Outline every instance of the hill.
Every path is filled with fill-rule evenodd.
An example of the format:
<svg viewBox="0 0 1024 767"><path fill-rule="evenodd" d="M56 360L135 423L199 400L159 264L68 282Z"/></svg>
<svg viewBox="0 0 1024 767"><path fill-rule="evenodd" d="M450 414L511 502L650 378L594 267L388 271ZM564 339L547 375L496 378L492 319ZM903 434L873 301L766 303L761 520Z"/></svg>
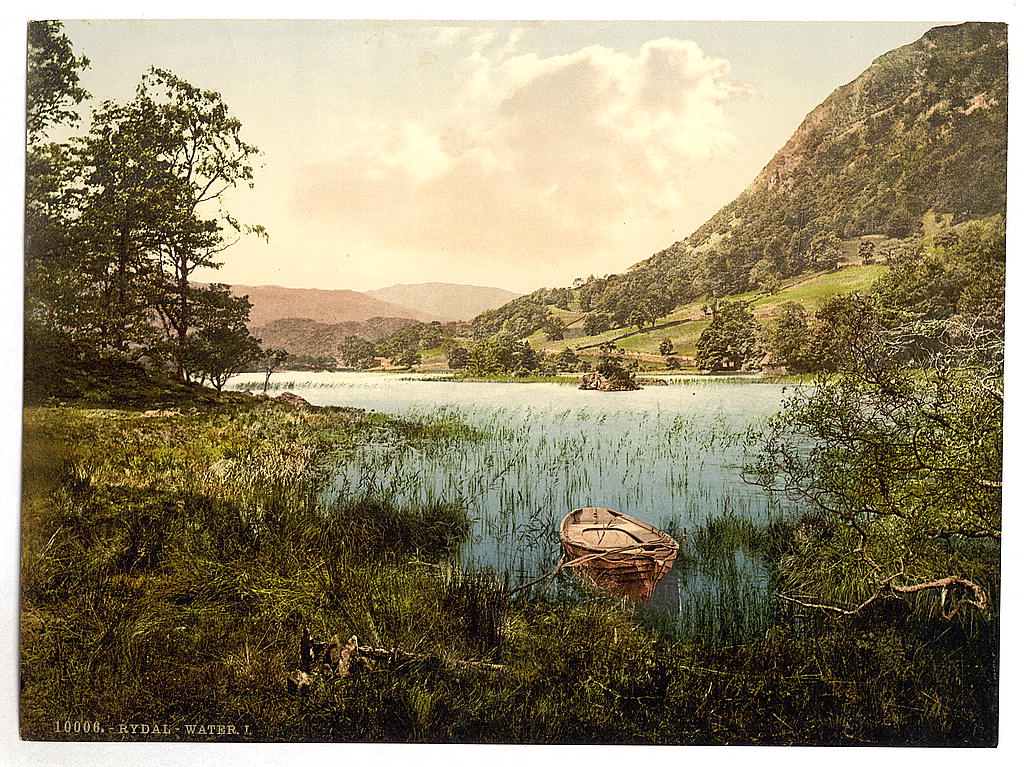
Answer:
<svg viewBox="0 0 1024 767"><path fill-rule="evenodd" d="M577 281L572 288L542 289L475 318L474 335L481 338L503 330L525 337L568 316L588 315L591 329L651 326L689 302L761 288L771 292L798 274L832 269L858 251L887 257L937 229L1005 212L1006 198L1007 108L1007 26L1000 23L971 23L932 29L916 42L880 56L860 77L836 90L814 110L745 191L689 236L619 274Z"/></svg>
<svg viewBox="0 0 1024 767"><path fill-rule="evenodd" d="M330 324L304 318L287 318L274 320L264 325L252 327L252 333L259 338L265 348L285 349L294 356L321 357L332 357L337 355L339 345L346 337L355 336L375 343L402 328L416 324L416 320L396 317L375 317L361 322L351 321Z"/></svg>
<svg viewBox="0 0 1024 767"><path fill-rule="evenodd" d="M290 318L303 318L330 324L344 322L360 322L375 317L396 317L424 322L441 321L443 317L383 301L363 293L350 290L330 290L299 288L290 288L268 285L259 286L231 285L231 291L236 295L247 295L252 304L250 315L250 325L254 327L264 326L275 320Z"/></svg>
<svg viewBox="0 0 1024 767"><path fill-rule="evenodd" d="M446 283L431 282L418 284L397 284L383 289L366 291L365 295L410 309L437 315L452 320L468 321L483 312L498 307L520 295L500 288Z"/></svg>

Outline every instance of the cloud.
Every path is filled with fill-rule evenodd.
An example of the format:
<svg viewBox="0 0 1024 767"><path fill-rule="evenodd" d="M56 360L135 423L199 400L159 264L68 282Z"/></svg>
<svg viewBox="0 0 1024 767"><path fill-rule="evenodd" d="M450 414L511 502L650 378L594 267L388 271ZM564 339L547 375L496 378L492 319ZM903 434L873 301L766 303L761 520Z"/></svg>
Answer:
<svg viewBox="0 0 1024 767"><path fill-rule="evenodd" d="M548 56L519 52L526 40L519 29L501 41L490 29L439 29L435 43L464 50L443 114L412 116L400 123L367 123L361 134L338 148L337 155L305 170L296 203L302 211L335 222L341 237L346 232L377 245L379 252L416 252L469 262L482 259L519 268L567 257L585 263L590 255L622 251L641 234L667 245L672 240L663 234L683 220L701 195L695 180L708 162L733 152L734 139L722 107L737 91L728 81L729 62L705 54L694 42L669 39L650 40L633 54L593 45L566 55ZM635 251L621 254L626 264L649 254Z"/></svg>

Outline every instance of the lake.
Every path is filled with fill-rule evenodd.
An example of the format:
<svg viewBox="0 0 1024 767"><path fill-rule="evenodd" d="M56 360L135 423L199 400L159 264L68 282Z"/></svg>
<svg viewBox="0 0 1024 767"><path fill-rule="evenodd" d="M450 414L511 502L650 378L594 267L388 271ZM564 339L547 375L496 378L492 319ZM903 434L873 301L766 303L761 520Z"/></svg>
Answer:
<svg viewBox="0 0 1024 767"><path fill-rule="evenodd" d="M281 372L270 383L277 391L292 390L316 405L352 406L413 419L444 419L453 416L482 431L486 438L452 438L426 444L369 443L337 466L334 492L358 495L368 492L406 504L443 499L465 505L475 523L460 553L464 567L489 569L516 586L555 568L560 554L557 526L573 507L600 506L618 509L677 535L682 546L676 566L659 586L651 600L650 613L667 619L682 635L721 642L746 641L763 635L777 606L768 566L742 540L724 547L709 539L708 522L746 520L761 526L788 513L784 501L742 481L746 428L779 410L786 386L731 378L675 376L669 386L651 386L635 392L596 392L556 383L515 384L437 381L411 374ZM262 388L262 375L248 374L231 379L230 388ZM569 574L559 577L557 589L574 590L575 579Z"/></svg>

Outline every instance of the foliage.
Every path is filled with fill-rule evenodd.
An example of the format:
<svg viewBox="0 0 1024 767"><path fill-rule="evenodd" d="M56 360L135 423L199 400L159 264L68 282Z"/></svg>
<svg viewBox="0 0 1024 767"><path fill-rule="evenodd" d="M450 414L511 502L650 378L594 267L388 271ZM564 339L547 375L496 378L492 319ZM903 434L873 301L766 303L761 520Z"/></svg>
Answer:
<svg viewBox="0 0 1024 767"><path fill-rule="evenodd" d="M59 345L79 359L113 357L160 366L168 360L184 382L194 375L216 381L242 361L253 342L245 338L248 302L231 299L222 288L197 286L190 278L197 267L218 267L216 256L231 244L226 229L266 236L261 226L242 227L221 205L226 190L252 179L251 159L258 150L240 139L240 122L231 116L218 94L200 89L164 70L152 69L143 76L134 99L124 104L106 101L94 109L89 132L68 142L31 148L28 165L26 220L26 347ZM50 124L70 119L69 106L86 96L78 86L77 70L85 66L86 58L76 58L56 22L30 24L29 122L32 141ZM233 351L215 362L210 345L215 337L230 343Z"/></svg>
<svg viewBox="0 0 1024 767"><path fill-rule="evenodd" d="M663 356L667 356L673 353L674 345L671 340L666 338L661 341L659 345L659 353Z"/></svg>
<svg viewBox="0 0 1024 767"><path fill-rule="evenodd" d="M470 355L469 350L461 346L456 346L449 351L447 358L448 367L453 370L462 370L468 367L470 359Z"/></svg>
<svg viewBox="0 0 1024 767"><path fill-rule="evenodd" d="M406 324L383 338L376 345L378 353L393 360L403 357L411 358L411 354L441 345L444 334L444 327L438 322L430 323L416 323Z"/></svg>
<svg viewBox="0 0 1024 767"><path fill-rule="evenodd" d="M598 335L605 332L611 328L611 320L607 315L597 312L588 314L584 317L583 324L584 333L589 336Z"/></svg>
<svg viewBox="0 0 1024 767"><path fill-rule="evenodd" d="M589 362L583 360L570 348L566 347L552 357L551 361L557 370L571 372L583 372L589 370L590 366Z"/></svg>
<svg viewBox="0 0 1024 767"><path fill-rule="evenodd" d="M422 355L414 349L406 349L392 359L392 364L403 367L411 367L422 363Z"/></svg>
<svg viewBox="0 0 1024 767"><path fill-rule="evenodd" d="M801 305L791 302L778 305L767 327L765 346L778 363L786 365L794 372L837 371L846 364L858 339L864 337L874 326L893 327L913 322L957 319L958 323L996 330L1003 328L1005 267L1005 218L995 217L942 230L922 247L901 247L885 250L892 267L877 280L869 292L833 295L823 302L812 318Z"/></svg>
<svg viewBox="0 0 1024 767"><path fill-rule="evenodd" d="M892 262L891 270L877 282L873 291L878 297L884 320L889 323L944 319L955 316L975 318L983 327L1001 329L1004 324L1004 290L1006 270L1005 216L997 216L982 221L970 222L938 233L926 248L901 252Z"/></svg>
<svg viewBox="0 0 1024 767"><path fill-rule="evenodd" d="M263 355L258 342L249 332L245 325L251 307L246 297L233 297L226 285L212 284L196 290L195 295L195 322L198 328L189 335L180 359L185 380L209 381L219 393L229 377L247 369L249 365Z"/></svg>
<svg viewBox="0 0 1024 767"><path fill-rule="evenodd" d="M507 373L516 373L520 371L534 371L540 368L541 361L538 355L528 342L519 340L513 334L501 333L496 336L479 342L470 349L467 369L470 375L479 376Z"/></svg>
<svg viewBox="0 0 1024 767"><path fill-rule="evenodd" d="M601 355L593 370L614 385L628 390L639 388L633 372L638 368L635 362L624 364L620 357L621 351L613 342L607 342L601 345Z"/></svg>
<svg viewBox="0 0 1024 767"><path fill-rule="evenodd" d="M91 64L86 56L75 57L71 42L63 32L63 24L58 21L29 21L28 29L26 129L29 145L36 145L49 127L62 124L74 124L78 119L78 113L72 108L90 96L80 85L79 70L83 70Z"/></svg>
<svg viewBox="0 0 1024 767"><path fill-rule="evenodd" d="M809 317L805 306L795 302L787 302L780 305L773 315L766 328L764 344L767 352L772 359L773 363L785 366L789 371L797 373L810 369L811 363L808 357L811 352L812 331L809 325Z"/></svg>
<svg viewBox="0 0 1024 767"><path fill-rule="evenodd" d="M500 333L508 334L517 339L521 339L541 329L548 320L550 312L542 302L546 300L546 291L542 289L528 295L518 297L498 308L486 311L474 318L470 324L470 331L474 339L481 340Z"/></svg>
<svg viewBox="0 0 1024 767"><path fill-rule="evenodd" d="M738 370L756 359L760 353L759 330L748 305L743 302L717 301L712 308L712 322L702 334L697 343L696 363L699 368L713 371L728 370Z"/></svg>
<svg viewBox="0 0 1024 767"><path fill-rule="evenodd" d="M543 325L542 329L548 341L562 340L564 338L565 326L563 321L553 315L550 315Z"/></svg>
<svg viewBox="0 0 1024 767"><path fill-rule="evenodd" d="M373 367L376 363L375 357L377 352L375 345L371 342L356 336L348 336L339 344L338 349L345 364L350 367L359 368Z"/></svg>
<svg viewBox="0 0 1024 767"><path fill-rule="evenodd" d="M1001 536L1002 396L1002 364L980 361L996 358L1001 341L994 331L950 327L943 323L885 330L869 329L855 341L849 362L839 374L820 378L813 387L798 390L782 411L756 438L763 444L763 455L749 470L754 481L799 500L815 514L786 564L788 597L839 614L858 613L878 599L896 597L915 599L916 606L952 617L968 606L988 615L998 572L998 542Z"/></svg>

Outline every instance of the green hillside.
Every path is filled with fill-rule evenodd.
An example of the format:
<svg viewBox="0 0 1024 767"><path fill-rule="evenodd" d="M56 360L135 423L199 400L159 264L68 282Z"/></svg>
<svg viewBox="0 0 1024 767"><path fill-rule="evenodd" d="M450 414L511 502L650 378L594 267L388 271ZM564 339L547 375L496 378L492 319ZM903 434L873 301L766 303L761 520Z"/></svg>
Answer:
<svg viewBox="0 0 1024 767"><path fill-rule="evenodd" d="M688 237L619 274L577 280L572 287L541 289L473 319L473 336L478 339L504 332L539 342L552 322L645 327L662 323L708 299L757 291L774 292L800 275L824 271L864 258L887 261L947 227L1000 214L1006 205L1007 97L1007 26L1000 23L972 23L932 29L917 41L879 57L860 77L836 90L813 111L746 190ZM806 285L806 290L828 296L828 281ZM760 304L764 308L787 299L778 294ZM679 340L685 344L690 331L677 330ZM859 288L835 286L836 293ZM841 282L853 274L834 277Z"/></svg>
<svg viewBox="0 0 1024 767"><path fill-rule="evenodd" d="M534 347L548 351L596 345L611 341L626 352L657 355L660 343L666 339L673 343L673 354L685 356L694 356L696 341L709 324L704 311L709 299L705 296L679 307L657 324L654 328L617 340L618 336L635 331L635 328L617 328L600 334L553 341L547 340L543 332L539 331L526 338ZM889 268L883 264L853 264L832 272L794 279L775 294L768 295L754 291L727 296L727 300L751 301L751 307L762 324L766 323L778 305L788 302L800 303L812 313L834 295L866 291ZM663 328L659 326L688 319L684 324ZM572 313L560 312L571 318Z"/></svg>

